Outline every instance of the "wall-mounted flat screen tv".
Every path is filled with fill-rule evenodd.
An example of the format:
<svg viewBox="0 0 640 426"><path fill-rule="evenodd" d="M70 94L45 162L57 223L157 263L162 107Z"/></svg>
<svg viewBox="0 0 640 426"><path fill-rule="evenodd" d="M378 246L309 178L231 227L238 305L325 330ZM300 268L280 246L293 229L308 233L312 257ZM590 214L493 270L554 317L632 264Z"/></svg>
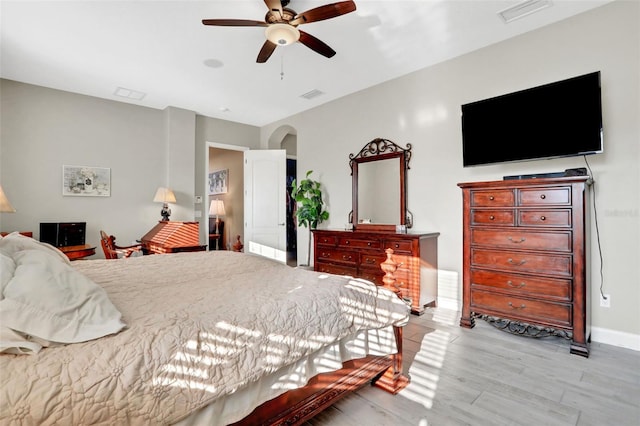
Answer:
<svg viewBox="0 0 640 426"><path fill-rule="evenodd" d="M600 71L472 103L462 105L463 163L464 167L497 163L572 156L579 156L602 152L603 144Z"/></svg>

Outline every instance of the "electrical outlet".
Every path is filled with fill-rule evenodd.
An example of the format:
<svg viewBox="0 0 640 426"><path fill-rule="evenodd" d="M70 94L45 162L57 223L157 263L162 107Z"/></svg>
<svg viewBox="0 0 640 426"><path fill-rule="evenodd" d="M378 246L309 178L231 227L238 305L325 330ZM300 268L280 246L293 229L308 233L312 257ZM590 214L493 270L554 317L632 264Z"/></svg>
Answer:
<svg viewBox="0 0 640 426"><path fill-rule="evenodd" d="M609 308L610 306L611 301L611 297L609 294L605 294L604 296L604 298L602 294L600 296L600 306L602 307Z"/></svg>

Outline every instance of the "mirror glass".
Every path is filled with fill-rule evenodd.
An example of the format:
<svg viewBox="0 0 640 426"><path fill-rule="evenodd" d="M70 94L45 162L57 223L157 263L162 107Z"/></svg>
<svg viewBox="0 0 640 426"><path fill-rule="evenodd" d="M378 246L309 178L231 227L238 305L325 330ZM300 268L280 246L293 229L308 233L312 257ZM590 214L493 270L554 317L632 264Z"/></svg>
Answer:
<svg viewBox="0 0 640 426"><path fill-rule="evenodd" d="M389 231L396 232L397 225L404 225L407 229L412 227L412 214L407 210L406 189L406 177L411 155L411 145L407 143L407 148L403 148L386 139L377 138L365 145L358 154L350 154L350 165L352 172L352 211L350 216L353 229Z"/></svg>
<svg viewBox="0 0 640 426"><path fill-rule="evenodd" d="M399 182L401 159L398 157L358 164L358 223L400 224L400 186Z"/></svg>

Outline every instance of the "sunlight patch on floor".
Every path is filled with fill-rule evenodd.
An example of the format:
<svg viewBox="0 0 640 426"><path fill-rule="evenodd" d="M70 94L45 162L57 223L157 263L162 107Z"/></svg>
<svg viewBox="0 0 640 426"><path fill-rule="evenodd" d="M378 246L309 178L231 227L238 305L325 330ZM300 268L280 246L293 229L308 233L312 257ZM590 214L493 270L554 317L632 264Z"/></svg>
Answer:
<svg viewBox="0 0 640 426"><path fill-rule="evenodd" d="M451 336L447 331L437 330L433 332L425 334L421 343L421 347L414 359L409 370L409 374L411 378L411 382L409 386L401 392L402 396L422 405L428 409L432 408L436 393L439 380L439 374L444 364L448 344Z"/></svg>

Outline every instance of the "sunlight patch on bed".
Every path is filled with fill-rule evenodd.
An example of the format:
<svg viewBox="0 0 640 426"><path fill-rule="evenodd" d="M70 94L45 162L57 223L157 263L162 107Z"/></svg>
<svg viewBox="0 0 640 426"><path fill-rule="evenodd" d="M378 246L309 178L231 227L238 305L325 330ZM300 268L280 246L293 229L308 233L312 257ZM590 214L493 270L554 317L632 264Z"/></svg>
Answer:
<svg viewBox="0 0 640 426"><path fill-rule="evenodd" d="M152 384L155 386L162 386L177 387L187 389L191 389L202 390L211 393L215 393L217 390L216 386L209 383L198 382L193 380L183 379L177 379L165 377L158 377L153 379Z"/></svg>

